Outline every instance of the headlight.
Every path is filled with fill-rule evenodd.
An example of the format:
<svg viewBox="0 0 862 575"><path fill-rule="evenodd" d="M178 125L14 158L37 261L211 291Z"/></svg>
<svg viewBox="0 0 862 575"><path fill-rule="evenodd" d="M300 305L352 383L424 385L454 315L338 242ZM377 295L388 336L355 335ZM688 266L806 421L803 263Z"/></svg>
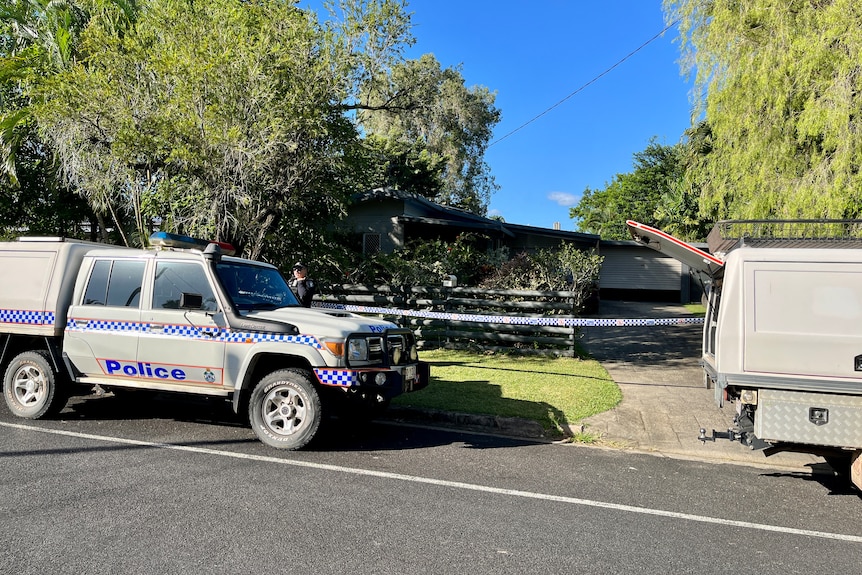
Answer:
<svg viewBox="0 0 862 575"><path fill-rule="evenodd" d="M350 339L348 345L348 361L364 361L368 359L368 347L366 339Z"/></svg>

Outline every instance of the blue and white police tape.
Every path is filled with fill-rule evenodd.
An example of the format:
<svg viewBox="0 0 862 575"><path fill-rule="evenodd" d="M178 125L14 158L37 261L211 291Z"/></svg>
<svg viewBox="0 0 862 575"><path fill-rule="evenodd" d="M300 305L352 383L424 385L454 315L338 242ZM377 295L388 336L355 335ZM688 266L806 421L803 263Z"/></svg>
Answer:
<svg viewBox="0 0 862 575"><path fill-rule="evenodd" d="M498 316L400 309L324 302L314 302L312 306L327 309L335 309L359 313L389 315L469 322L520 325L553 326L562 327L620 327L680 325L703 324L704 319L695 317L667 318L645 318L631 319L548 317Z"/></svg>

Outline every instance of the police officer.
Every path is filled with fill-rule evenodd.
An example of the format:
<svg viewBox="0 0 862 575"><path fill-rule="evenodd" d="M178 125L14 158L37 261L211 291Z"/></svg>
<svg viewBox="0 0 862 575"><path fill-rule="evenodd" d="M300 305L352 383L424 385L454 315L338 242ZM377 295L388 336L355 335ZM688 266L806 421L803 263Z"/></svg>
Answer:
<svg viewBox="0 0 862 575"><path fill-rule="evenodd" d="M316 292L316 285L313 279L307 277L307 267L299 261L293 267L294 278L290 281L290 285L296 294L301 304L305 307L310 307L313 297Z"/></svg>

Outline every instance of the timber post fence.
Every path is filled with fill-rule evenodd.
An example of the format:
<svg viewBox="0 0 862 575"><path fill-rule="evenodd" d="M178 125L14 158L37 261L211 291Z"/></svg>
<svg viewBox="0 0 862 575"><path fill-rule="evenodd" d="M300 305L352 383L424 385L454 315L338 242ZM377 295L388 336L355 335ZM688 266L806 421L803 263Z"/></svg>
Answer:
<svg viewBox="0 0 862 575"><path fill-rule="evenodd" d="M578 354L576 344L580 328L572 326L538 325L508 323L507 317L568 319L578 316L578 293L569 291L496 290L466 287L406 286L373 286L344 284L324 286L314 299L319 303L393 309L393 314L373 312L356 311L387 318L414 331L422 348L474 349L489 351L518 351L523 353L574 357ZM410 314L396 313L401 310L410 310Z"/></svg>

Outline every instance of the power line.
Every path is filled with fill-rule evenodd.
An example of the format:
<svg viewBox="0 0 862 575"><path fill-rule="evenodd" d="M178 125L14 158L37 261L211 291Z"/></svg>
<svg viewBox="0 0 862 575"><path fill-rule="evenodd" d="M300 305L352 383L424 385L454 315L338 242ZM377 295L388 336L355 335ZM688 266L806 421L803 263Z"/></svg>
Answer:
<svg viewBox="0 0 862 575"><path fill-rule="evenodd" d="M638 52L657 39L674 26L681 20L677 19L669 24L663 29L634 50L605 70L559 101L532 118L488 145L489 148L519 131L548 113L592 84L613 70Z"/></svg>

